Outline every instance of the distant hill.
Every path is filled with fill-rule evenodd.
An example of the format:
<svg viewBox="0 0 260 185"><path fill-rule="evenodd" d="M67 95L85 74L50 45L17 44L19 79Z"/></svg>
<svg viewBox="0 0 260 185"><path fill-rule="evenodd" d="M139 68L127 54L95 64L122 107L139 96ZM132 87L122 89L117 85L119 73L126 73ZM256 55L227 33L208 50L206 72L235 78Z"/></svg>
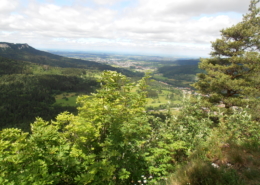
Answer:
<svg viewBox="0 0 260 185"><path fill-rule="evenodd" d="M138 75L131 71L125 69L117 68L107 65L99 63L93 61L89 61L64 57L46 52L38 50L32 47L27 44L17 44L4 42L0 42L0 56L11 59L23 61L26 61L38 64L45 65L61 67L68 68L83 68L90 69L107 70L111 70L115 71L120 72L128 76L135 76Z"/></svg>
<svg viewBox="0 0 260 185"><path fill-rule="evenodd" d="M166 77L170 78L175 75L182 74L192 74L194 75L198 73L202 73L204 71L200 69L199 69L197 65L182 65L180 66L165 66L158 68L158 72L163 74Z"/></svg>
<svg viewBox="0 0 260 185"><path fill-rule="evenodd" d="M201 61L198 59L187 59L183 60L178 60L174 61L174 64L181 65L197 65L198 67L198 63Z"/></svg>
<svg viewBox="0 0 260 185"><path fill-rule="evenodd" d="M201 61L198 59L187 59L183 60L177 60L173 62L170 64L162 66L157 69L156 73L158 73L167 79L160 78L160 80L172 85L182 87L190 87L189 84L194 83L196 80L196 74L199 73L204 73L204 71L200 69L199 70L198 63Z"/></svg>
<svg viewBox="0 0 260 185"><path fill-rule="evenodd" d="M175 78L173 77L180 74L187 75L196 75L197 73L201 73L204 71L198 68L198 63L201 61L198 59L186 59L184 60L178 60L174 61L173 65L166 65L157 69L158 72L163 74L163 76L170 78Z"/></svg>

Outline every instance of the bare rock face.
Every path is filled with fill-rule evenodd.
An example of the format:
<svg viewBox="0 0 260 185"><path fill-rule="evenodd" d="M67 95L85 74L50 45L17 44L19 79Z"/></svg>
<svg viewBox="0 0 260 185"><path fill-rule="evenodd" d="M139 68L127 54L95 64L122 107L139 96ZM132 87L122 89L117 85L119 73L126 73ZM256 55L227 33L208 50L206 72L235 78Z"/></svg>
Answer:
<svg viewBox="0 0 260 185"><path fill-rule="evenodd" d="M0 48L6 49L11 47L7 44L0 44Z"/></svg>
<svg viewBox="0 0 260 185"><path fill-rule="evenodd" d="M27 44L26 43L22 44L10 43L0 42L0 49L6 49L11 48L16 50L16 49L20 50L29 48L31 47Z"/></svg>
<svg viewBox="0 0 260 185"><path fill-rule="evenodd" d="M24 44L19 47L18 48L19 50L25 48L29 48L29 45L28 44Z"/></svg>

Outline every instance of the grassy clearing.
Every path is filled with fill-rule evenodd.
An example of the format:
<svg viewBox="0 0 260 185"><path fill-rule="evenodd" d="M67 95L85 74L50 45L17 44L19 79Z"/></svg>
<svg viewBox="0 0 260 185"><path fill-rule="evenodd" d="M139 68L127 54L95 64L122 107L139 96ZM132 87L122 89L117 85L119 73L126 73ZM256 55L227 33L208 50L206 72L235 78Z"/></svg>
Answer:
<svg viewBox="0 0 260 185"><path fill-rule="evenodd" d="M56 67L48 67L46 70L44 67L40 66L35 66L33 69L33 74L53 74L60 75L62 74L62 70L60 68Z"/></svg>
<svg viewBox="0 0 260 185"><path fill-rule="evenodd" d="M55 96L56 101L55 104L59 104L63 106L77 106L76 101L76 100L78 96L78 94L76 93L63 93Z"/></svg>
<svg viewBox="0 0 260 185"><path fill-rule="evenodd" d="M172 107L172 105L176 105L181 104L181 98L180 96L175 94L170 90L161 90L161 93L158 93L158 98L148 98L147 101L147 106L160 107L158 106L165 105L169 105L169 103ZM172 96L172 97L169 96L173 95Z"/></svg>
<svg viewBox="0 0 260 185"><path fill-rule="evenodd" d="M167 77L163 77L160 73L160 75L158 74L153 74L155 75L153 77L157 80L167 80L168 78Z"/></svg>
<svg viewBox="0 0 260 185"><path fill-rule="evenodd" d="M186 184L195 185L259 185L260 179L260 168L259 170L260 162L260 153L259 146L257 149L252 146L248 147L248 143L244 144L230 143L214 143L216 144L203 148L198 148L198 152L195 152L191 157L190 162L178 169L172 176L168 178L166 185L188 185ZM166 183L162 183L159 185L163 185Z"/></svg>
<svg viewBox="0 0 260 185"><path fill-rule="evenodd" d="M164 109L169 106L172 107L178 107L179 104L181 104L182 95L179 94L174 91L177 91L173 88L162 84L157 82L153 82L157 84L149 87L158 93L158 97L154 98L147 98L147 107L153 107L157 108ZM59 104L63 106L77 106L76 101L77 98L79 94L75 93L77 92L73 92L69 93L65 92L55 96L56 102L55 104ZM176 111L176 110L172 108L171 111L174 112L175 115ZM131 90L134 92L138 89L136 88L135 88ZM98 72L95 76L96 77L100 76L99 75Z"/></svg>

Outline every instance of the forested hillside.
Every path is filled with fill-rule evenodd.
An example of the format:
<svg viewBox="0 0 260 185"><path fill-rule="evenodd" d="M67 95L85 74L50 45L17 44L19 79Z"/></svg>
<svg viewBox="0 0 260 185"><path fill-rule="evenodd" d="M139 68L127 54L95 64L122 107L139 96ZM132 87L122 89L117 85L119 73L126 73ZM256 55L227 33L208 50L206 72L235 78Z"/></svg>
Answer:
<svg viewBox="0 0 260 185"><path fill-rule="evenodd" d="M200 61L199 59L185 59L181 60L178 60L174 61L175 66L176 65L181 65L179 66L184 65L192 65L199 66L197 65L201 62Z"/></svg>
<svg viewBox="0 0 260 185"><path fill-rule="evenodd" d="M19 74L24 74L28 72L26 71L29 66L29 63L26 62L13 60L6 58L0 56L0 73L1 77L2 75Z"/></svg>
<svg viewBox="0 0 260 185"><path fill-rule="evenodd" d="M183 65L179 66L166 66L158 68L158 72L163 74L163 76L170 78L175 78L180 75L195 75L202 72L202 70L198 68L198 65ZM180 77L177 79L181 79L185 80L185 77Z"/></svg>
<svg viewBox="0 0 260 185"><path fill-rule="evenodd" d="M77 113L76 107L62 106L55 104L55 95L64 92L75 92L87 94L94 91L99 85L93 77L87 77L85 69L69 68L47 67L43 65L36 64L0 57L0 127L16 127L28 130L30 123L34 121L36 117L40 116L46 120L54 119L57 114L66 110ZM80 77L84 74L84 78Z"/></svg>
<svg viewBox="0 0 260 185"><path fill-rule="evenodd" d="M196 74L199 73L204 73L205 71L199 68L198 64L198 60L178 60L176 61L170 65L171 64L167 64L163 66L158 68L154 73L154 77L155 79L163 81L174 86L181 87L192 87L189 85L193 83L197 80Z"/></svg>

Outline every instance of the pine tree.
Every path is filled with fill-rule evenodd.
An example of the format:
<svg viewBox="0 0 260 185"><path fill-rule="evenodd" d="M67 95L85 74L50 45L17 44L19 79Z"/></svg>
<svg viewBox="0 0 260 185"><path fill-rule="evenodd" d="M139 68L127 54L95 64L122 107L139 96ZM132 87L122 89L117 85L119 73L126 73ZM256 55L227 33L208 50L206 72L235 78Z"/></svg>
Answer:
<svg viewBox="0 0 260 185"><path fill-rule="evenodd" d="M249 7L249 13L243 16L243 20L237 24L232 26L232 27L221 30L221 38L212 43L212 48L213 50L210 54L212 58L201 59L199 67L207 72L205 73L198 74L198 81L193 86L199 90L200 93L210 96L205 97L207 103L215 105L221 103L225 104L226 109L235 106L240 106L244 107L250 105L251 107L256 106L257 97L259 97L260 79L259 81L260 61L260 57L259 53L260 49L260 19L259 15L260 9L256 7L260 0L252 0Z"/></svg>

